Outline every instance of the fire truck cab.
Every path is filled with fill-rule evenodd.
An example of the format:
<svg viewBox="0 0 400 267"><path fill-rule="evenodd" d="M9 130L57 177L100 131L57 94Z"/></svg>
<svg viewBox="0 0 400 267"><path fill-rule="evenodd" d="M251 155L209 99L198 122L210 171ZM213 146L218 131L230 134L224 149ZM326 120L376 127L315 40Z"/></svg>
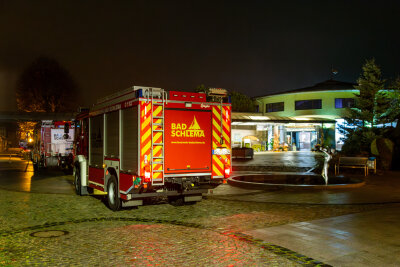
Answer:
<svg viewBox="0 0 400 267"><path fill-rule="evenodd" d="M107 202L110 209L115 211L122 207L142 205L145 198L161 196L167 197L170 202L177 204L201 201L202 194L224 182L231 172L231 103L223 103L223 99L226 95L219 89L213 90L220 102L207 102L205 93L182 92L174 91L167 92L160 88L134 86L125 90L99 100L93 107L80 113L76 119L76 133L74 173L76 193L80 195L88 194L94 189L107 193Z"/></svg>

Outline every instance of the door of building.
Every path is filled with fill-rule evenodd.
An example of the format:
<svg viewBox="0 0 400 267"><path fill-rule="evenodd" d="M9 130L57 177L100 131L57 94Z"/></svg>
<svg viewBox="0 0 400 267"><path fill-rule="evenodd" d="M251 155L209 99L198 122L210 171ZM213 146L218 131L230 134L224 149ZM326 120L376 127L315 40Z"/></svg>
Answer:
<svg viewBox="0 0 400 267"><path fill-rule="evenodd" d="M299 135L299 141L300 151L310 151L311 149L311 132L300 132Z"/></svg>

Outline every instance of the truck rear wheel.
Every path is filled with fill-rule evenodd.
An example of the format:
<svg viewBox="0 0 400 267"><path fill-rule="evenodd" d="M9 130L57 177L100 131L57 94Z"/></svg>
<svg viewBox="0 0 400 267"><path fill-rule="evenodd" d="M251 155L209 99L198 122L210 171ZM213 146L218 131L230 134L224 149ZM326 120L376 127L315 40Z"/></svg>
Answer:
<svg viewBox="0 0 400 267"><path fill-rule="evenodd" d="M184 204L183 196L169 196L168 199L168 201L171 205L176 206L183 206Z"/></svg>
<svg viewBox="0 0 400 267"><path fill-rule="evenodd" d="M121 201L119 197L118 186L116 177L113 174L108 181L107 186L107 199L108 207L113 211L118 211L121 207Z"/></svg>
<svg viewBox="0 0 400 267"><path fill-rule="evenodd" d="M181 195L182 196L170 196L168 197L168 201L171 205L175 206L192 205L196 204L196 203L201 200L185 200L185 197Z"/></svg>
<svg viewBox="0 0 400 267"><path fill-rule="evenodd" d="M82 195L81 192L81 182L80 173L80 169L76 168L78 169L75 169L75 181L74 179L75 187L75 191L77 195Z"/></svg>

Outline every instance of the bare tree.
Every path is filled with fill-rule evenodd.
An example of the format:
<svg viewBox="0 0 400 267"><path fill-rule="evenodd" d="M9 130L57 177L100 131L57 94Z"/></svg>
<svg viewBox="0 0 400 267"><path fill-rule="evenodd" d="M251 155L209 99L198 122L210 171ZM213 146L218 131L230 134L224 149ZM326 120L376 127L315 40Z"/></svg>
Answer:
<svg viewBox="0 0 400 267"><path fill-rule="evenodd" d="M27 67L18 80L16 93L17 95L17 106L20 111L31 112L62 112L71 111L74 106L74 100L77 90L77 85L67 70L60 66L60 65L56 60L45 57L40 57Z"/></svg>

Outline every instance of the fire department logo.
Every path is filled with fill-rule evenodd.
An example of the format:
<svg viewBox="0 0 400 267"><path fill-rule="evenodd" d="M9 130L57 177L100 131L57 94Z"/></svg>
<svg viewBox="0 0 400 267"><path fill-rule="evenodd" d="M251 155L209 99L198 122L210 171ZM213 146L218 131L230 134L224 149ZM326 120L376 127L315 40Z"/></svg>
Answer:
<svg viewBox="0 0 400 267"><path fill-rule="evenodd" d="M189 128L189 130L201 130L201 129L197 121L195 115L194 118Z"/></svg>
<svg viewBox="0 0 400 267"><path fill-rule="evenodd" d="M191 138L198 137L205 137L204 130L202 130L196 119L195 115L193 119L193 120L189 127L187 127L187 124L183 123L171 123L171 137L187 137Z"/></svg>

